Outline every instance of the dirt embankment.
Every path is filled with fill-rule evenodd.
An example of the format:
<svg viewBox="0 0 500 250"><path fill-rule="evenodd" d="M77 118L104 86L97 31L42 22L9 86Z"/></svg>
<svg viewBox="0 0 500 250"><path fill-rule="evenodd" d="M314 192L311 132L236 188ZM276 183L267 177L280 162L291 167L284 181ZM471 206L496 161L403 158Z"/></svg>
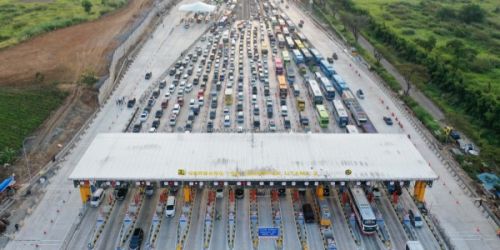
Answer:
<svg viewBox="0 0 500 250"><path fill-rule="evenodd" d="M56 81L63 83L74 83L85 70L91 70L100 75L105 73L109 59L109 52L118 46L117 37L125 32L137 18L141 17L144 11L151 6L152 0L131 0L128 4L120 10L94 21L62 29L39 36L11 48L0 50L0 75L0 85L20 86L32 84L37 71L44 75L44 82L50 83Z"/></svg>
<svg viewBox="0 0 500 250"><path fill-rule="evenodd" d="M83 72L92 71L98 76L106 75L108 69L112 52L119 45L120 41L132 28L137 21L141 20L151 8L153 0L129 0L128 4L121 9L97 20L66 28L45 34L10 48L0 50L0 87L11 87L20 88L27 87L33 84L50 84L57 82L60 89L69 92L68 97L60 108L54 112L35 133L36 137L27 147L31 151L29 156L31 168L33 173L46 164L60 150L58 144L63 145L68 142L98 107L96 90L77 83ZM12 168L10 172L14 171L21 180L28 176L24 168ZM24 158L14 165L25 165ZM42 75L43 82L39 82Z"/></svg>

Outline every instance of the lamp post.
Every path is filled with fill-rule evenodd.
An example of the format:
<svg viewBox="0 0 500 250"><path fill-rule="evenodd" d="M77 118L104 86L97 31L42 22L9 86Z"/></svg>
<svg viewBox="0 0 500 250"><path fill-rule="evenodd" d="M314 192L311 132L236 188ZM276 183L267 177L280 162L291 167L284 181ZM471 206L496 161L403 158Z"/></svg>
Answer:
<svg viewBox="0 0 500 250"><path fill-rule="evenodd" d="M29 161L27 156L26 151L25 145L26 141L32 139L36 137L34 136L29 136L31 137L26 137L23 141L22 146L23 144L23 152L26 164L26 165L28 172L29 177L29 181L31 181L32 177Z"/></svg>

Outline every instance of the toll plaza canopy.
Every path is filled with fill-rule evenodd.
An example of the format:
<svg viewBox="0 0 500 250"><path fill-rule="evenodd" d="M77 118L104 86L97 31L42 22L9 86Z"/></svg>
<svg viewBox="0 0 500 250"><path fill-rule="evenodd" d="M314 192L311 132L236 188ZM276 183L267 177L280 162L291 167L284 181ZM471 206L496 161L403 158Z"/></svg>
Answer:
<svg viewBox="0 0 500 250"><path fill-rule="evenodd" d="M256 133L252 134L218 133L211 134L195 133L114 133L112 134L99 134L90 145L69 178L75 181L91 180L96 181L268 181L403 181L419 180L428 181L437 179L437 175L407 137L401 134L334 134Z"/></svg>

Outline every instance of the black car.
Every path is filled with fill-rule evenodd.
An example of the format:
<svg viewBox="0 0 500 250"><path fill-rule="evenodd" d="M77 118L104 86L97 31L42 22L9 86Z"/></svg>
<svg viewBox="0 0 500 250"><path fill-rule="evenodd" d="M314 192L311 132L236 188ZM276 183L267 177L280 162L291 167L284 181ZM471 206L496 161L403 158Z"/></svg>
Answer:
<svg viewBox="0 0 500 250"><path fill-rule="evenodd" d="M304 205L303 203L302 209L304 217L306 223L313 223L315 220L315 218L313 210L311 205L307 203L305 203Z"/></svg>
<svg viewBox="0 0 500 250"><path fill-rule="evenodd" d="M211 120L209 120L207 124L207 131L208 133L212 133L213 131L213 121Z"/></svg>
<svg viewBox="0 0 500 250"><path fill-rule="evenodd" d="M139 124L135 124L133 128L133 132L135 133L139 133L142 127L142 123L137 123Z"/></svg>
<svg viewBox="0 0 500 250"><path fill-rule="evenodd" d="M243 199L244 197L244 189L242 188L237 188L235 191L235 197L238 199Z"/></svg>
<svg viewBox="0 0 500 250"><path fill-rule="evenodd" d="M144 235L144 233L142 229L140 228L135 228L131 237L129 247L131 250L140 249L140 247L142 243Z"/></svg>
<svg viewBox="0 0 500 250"><path fill-rule="evenodd" d="M171 68L169 72L170 77L171 76L175 75L176 71L176 69L175 68Z"/></svg>
<svg viewBox="0 0 500 250"><path fill-rule="evenodd" d="M160 124L160 120L159 119L155 119L152 124L152 126L153 128L158 129L158 128Z"/></svg>
<svg viewBox="0 0 500 250"><path fill-rule="evenodd" d="M393 126L393 122L391 118L389 117L384 116L383 119L387 125L391 126L392 124Z"/></svg>
<svg viewBox="0 0 500 250"><path fill-rule="evenodd" d="M216 110L211 110L209 114L209 118L212 119L212 120L216 118Z"/></svg>
<svg viewBox="0 0 500 250"><path fill-rule="evenodd" d="M329 187L325 186L323 189L323 195L326 196L330 196L330 191Z"/></svg>
<svg viewBox="0 0 500 250"><path fill-rule="evenodd" d="M134 98L135 99L128 100L127 106L128 108L132 108L135 104L136 103L136 99Z"/></svg>
<svg viewBox="0 0 500 250"><path fill-rule="evenodd" d="M278 191L279 196L283 197L286 196L286 189L284 188L279 188Z"/></svg>
<svg viewBox="0 0 500 250"><path fill-rule="evenodd" d="M155 118L161 118L163 114L163 111L161 110L157 110L155 114Z"/></svg>
<svg viewBox="0 0 500 250"><path fill-rule="evenodd" d="M152 72L148 72L147 74L146 72L145 79L148 80L152 77Z"/></svg>
<svg viewBox="0 0 500 250"><path fill-rule="evenodd" d="M128 186L126 185L121 185L118 189L116 193L116 199L122 201L120 200L124 200L127 194L128 190Z"/></svg>

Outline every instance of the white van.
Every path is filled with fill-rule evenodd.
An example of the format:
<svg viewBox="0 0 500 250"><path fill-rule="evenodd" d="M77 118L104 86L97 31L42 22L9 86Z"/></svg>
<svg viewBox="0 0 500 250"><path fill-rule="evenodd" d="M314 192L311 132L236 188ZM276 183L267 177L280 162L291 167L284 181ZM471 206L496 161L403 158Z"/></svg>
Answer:
<svg viewBox="0 0 500 250"><path fill-rule="evenodd" d="M92 195L90 203L92 207L98 207L103 199L104 197L104 189L100 188L96 190Z"/></svg>
<svg viewBox="0 0 500 250"><path fill-rule="evenodd" d="M176 203L175 196L170 196L167 198L167 202L165 211L165 215L168 217L173 217L175 213L175 207Z"/></svg>

